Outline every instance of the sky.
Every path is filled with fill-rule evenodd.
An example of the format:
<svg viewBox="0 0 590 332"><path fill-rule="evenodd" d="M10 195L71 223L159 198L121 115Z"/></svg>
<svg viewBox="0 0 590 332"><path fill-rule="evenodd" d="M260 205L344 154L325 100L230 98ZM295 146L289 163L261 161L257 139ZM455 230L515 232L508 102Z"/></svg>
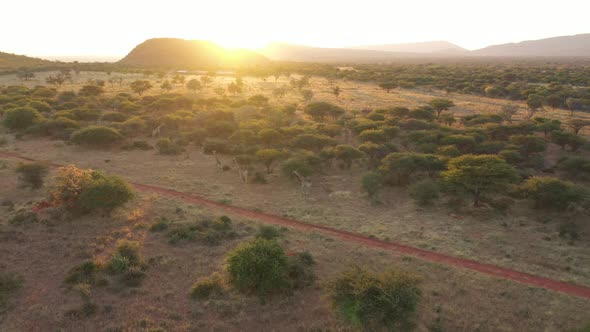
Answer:
<svg viewBox="0 0 590 332"><path fill-rule="evenodd" d="M468 49L475 49L495 44L573 34L590 33L590 1L586 0L406 0L292 0L288 1L274 0L167 0L163 1L143 0L3 0L0 24L0 51L33 56L124 56L136 45L149 38L164 37L211 40L227 47L259 48L272 41L323 47L341 47L345 46L445 40Z"/></svg>

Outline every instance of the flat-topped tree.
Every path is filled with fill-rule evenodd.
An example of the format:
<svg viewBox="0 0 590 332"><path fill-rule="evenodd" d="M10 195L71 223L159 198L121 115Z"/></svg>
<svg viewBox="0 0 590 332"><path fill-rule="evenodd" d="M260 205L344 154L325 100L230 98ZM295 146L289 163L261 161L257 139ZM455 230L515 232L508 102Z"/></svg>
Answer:
<svg viewBox="0 0 590 332"><path fill-rule="evenodd" d="M498 192L505 189L508 185L517 181L518 177L517 171L504 160L495 155L464 155L450 160L448 164L448 170L441 173L443 182L450 187L469 193L473 196L473 206L479 206L480 201L482 194L489 193Z"/></svg>
<svg viewBox="0 0 590 332"><path fill-rule="evenodd" d="M437 117L438 118L440 118L441 113L446 110L450 109L450 108L455 106L455 105L452 100L441 98L435 98L437 99L432 99L428 104L436 111Z"/></svg>
<svg viewBox="0 0 590 332"><path fill-rule="evenodd" d="M147 80L137 80L131 83L130 84L130 88L136 93L140 96L145 92L150 89L152 88L152 84Z"/></svg>

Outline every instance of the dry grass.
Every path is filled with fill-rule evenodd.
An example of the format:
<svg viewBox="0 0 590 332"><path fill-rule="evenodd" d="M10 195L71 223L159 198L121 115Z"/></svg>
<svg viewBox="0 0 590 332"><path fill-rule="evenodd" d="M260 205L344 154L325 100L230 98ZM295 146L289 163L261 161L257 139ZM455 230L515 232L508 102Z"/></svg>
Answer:
<svg viewBox="0 0 590 332"><path fill-rule="evenodd" d="M359 262L374 269L396 268L411 271L422 276L423 297L419 309L417 331L426 331L437 324L449 331L562 331L582 325L590 306L587 301L484 276L471 272L449 268L354 245L311 233L303 233L289 230L279 239L288 252L309 250L317 261L315 269L318 279L316 285L287 297L277 297L264 304L252 297L245 297L231 291L207 301L191 301L187 293L195 280L222 270L226 253L239 243L255 236L258 223L250 220L233 220L239 235L237 239L224 241L220 246L210 246L194 242L178 245L169 245L165 233L142 232L143 228L157 217L165 217L172 222L173 227L214 213L170 199L143 196L110 218L88 216L72 220L52 221L48 224L12 225L0 221L0 247L5 258L1 266L24 277L24 288L12 301L13 309L0 319L0 329L8 331L65 330L137 330L161 328L172 331L197 330L275 330L287 331L321 329L344 330L349 328L336 319L322 290L323 282L348 266ZM90 294L90 301L98 306L96 313L88 318L71 319L63 315L67 311L81 306L83 302L75 292L63 287L63 279L70 268L88 259L95 259L113 250L108 244L122 238L142 241L142 254L149 265L146 279L138 289L119 289L113 286L95 287ZM33 193L16 189L8 168L0 171L2 178L0 193L13 195L13 201L18 206L43 197L43 192ZM148 208L148 219L128 219L129 215ZM11 213L4 206L0 211L3 217Z"/></svg>

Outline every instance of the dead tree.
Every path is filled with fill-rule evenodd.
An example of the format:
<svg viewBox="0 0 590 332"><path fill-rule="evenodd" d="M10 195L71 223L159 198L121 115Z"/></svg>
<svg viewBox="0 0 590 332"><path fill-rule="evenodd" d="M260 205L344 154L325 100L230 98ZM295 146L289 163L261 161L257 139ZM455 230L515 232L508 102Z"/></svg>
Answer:
<svg viewBox="0 0 590 332"><path fill-rule="evenodd" d="M241 166L235 157L233 159L234 163L237 167L240 179L244 184L247 183L248 179L248 171L247 167L242 167L242 164Z"/></svg>
<svg viewBox="0 0 590 332"><path fill-rule="evenodd" d="M295 171L294 169L293 174L296 176L300 182L300 191L305 195L307 195L311 189L312 183L309 177L305 177L298 173L296 169Z"/></svg>

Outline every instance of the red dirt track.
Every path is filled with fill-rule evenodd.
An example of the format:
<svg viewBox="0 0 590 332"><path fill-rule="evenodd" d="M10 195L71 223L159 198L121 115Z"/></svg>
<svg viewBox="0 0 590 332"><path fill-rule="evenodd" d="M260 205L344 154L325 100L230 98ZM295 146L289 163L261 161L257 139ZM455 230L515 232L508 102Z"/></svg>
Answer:
<svg viewBox="0 0 590 332"><path fill-rule="evenodd" d="M583 298L590 299L590 288L530 274L493 265L421 249L398 243L393 243L373 238L360 234L336 229L321 225L312 224L255 211L214 201L192 194L177 191L156 186L138 183L132 183L139 191L150 192L165 196L178 198L186 202L207 208L223 211L232 214L261 221L266 223L289 227L304 231L313 231L370 247L378 248L416 257L432 262L471 270L492 276L513 281L531 286L538 287ZM15 153L0 151L0 157L13 158L30 161L35 160ZM49 164L54 167L63 166L53 163Z"/></svg>

